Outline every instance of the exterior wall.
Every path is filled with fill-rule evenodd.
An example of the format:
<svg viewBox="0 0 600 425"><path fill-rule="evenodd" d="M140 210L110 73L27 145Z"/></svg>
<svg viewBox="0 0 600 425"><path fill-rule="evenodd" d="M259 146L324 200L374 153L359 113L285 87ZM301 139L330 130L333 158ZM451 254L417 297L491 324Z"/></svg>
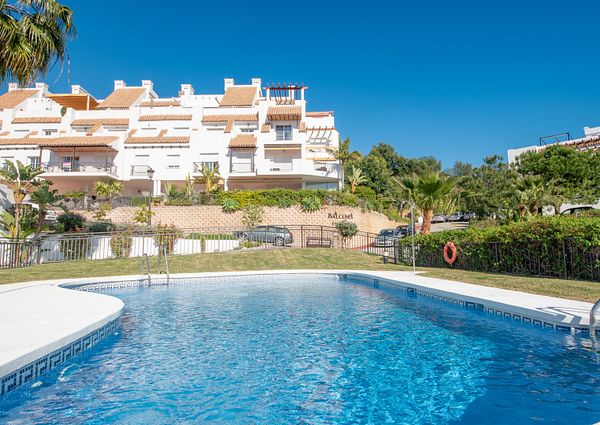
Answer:
<svg viewBox="0 0 600 425"><path fill-rule="evenodd" d="M182 186L187 176L199 177L199 163L217 161L224 188L259 188L283 187L341 189L343 179L341 166L331 153L338 147L339 137L332 112L308 113L303 87L293 101L293 105L301 110L301 118L293 121L272 121L267 118L269 107L281 106L270 90L262 90L260 79L252 79L251 85L239 86L231 79L225 79L224 90L230 87L255 87L258 91L253 105L244 107L219 107L224 94L196 95L190 84L183 84L177 98L169 98L180 105L162 106L142 106L142 102L168 100L158 99L150 81L142 81L143 94L127 108L82 110L63 107L48 97L48 87L41 82L36 85L38 92L12 109L0 110L0 166L7 160L19 160L27 164L40 155L40 147L33 145L8 145L2 142L2 138L79 136L117 136L111 144L112 151L109 155L100 148L67 150L47 147L41 150L40 164L48 169L46 176L53 181L59 181L60 191L83 190L90 193L90 180L113 178L123 182L126 196L139 195L151 186L146 171L149 166L155 171L153 190L155 195L163 193L166 181ZM249 132L256 137L256 149L252 150L253 168L245 172L231 170L231 162L239 150L229 148L230 140L237 135ZM230 131L226 131L223 125L203 123L202 118L208 115L258 115L258 121L244 122L235 121ZM126 143L128 136L141 137L156 137L163 133L167 136L189 136L189 143L156 143L134 144ZM104 125L88 134L91 128L71 127L73 120L116 119L129 120L127 125ZM59 123L36 123L20 124L12 122L18 117L48 117L61 118ZM186 115L192 119L149 121L139 119L147 115ZM84 172L72 173L63 164L68 156L77 156ZM292 129L292 140L277 140L276 125L289 125ZM126 86L123 81L115 81L115 90ZM269 131L262 128L266 121L272 125ZM73 86L73 93L80 93L81 87Z"/></svg>
<svg viewBox="0 0 600 425"><path fill-rule="evenodd" d="M384 228L395 227L400 224L392 221L382 214L375 212L364 212L358 208L339 206L325 206L319 211L308 213L302 212L298 206L288 208L264 207L263 224L314 225L334 226L337 222L345 220L351 221L357 224L359 230L375 233ZM219 227L242 227L242 212L224 213L220 206L157 206L151 208L155 214L152 219L154 224L174 225L180 228L197 229ZM139 209L135 207L117 207L109 213L108 218L118 224L133 224L133 214Z"/></svg>

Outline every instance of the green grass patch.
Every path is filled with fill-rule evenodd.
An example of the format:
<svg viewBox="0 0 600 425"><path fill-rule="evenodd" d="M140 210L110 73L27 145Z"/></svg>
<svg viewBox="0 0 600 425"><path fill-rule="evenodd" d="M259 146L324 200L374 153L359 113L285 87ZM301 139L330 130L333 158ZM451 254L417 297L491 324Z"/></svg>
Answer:
<svg viewBox="0 0 600 425"><path fill-rule="evenodd" d="M283 249L254 250L169 257L170 273L271 270L296 269L317 269L328 270L335 269L403 271L410 270L406 265L383 264L380 256L355 251L332 249L304 249L287 248ZM428 276L482 285L563 298L592 302L600 298L600 283L583 281L514 276L446 269L418 268ZM73 261L65 263L51 263L19 269L0 270L0 283L9 283L50 279L140 274L140 258L135 258L90 261ZM150 257L150 263L153 273L157 273L157 264L156 257Z"/></svg>

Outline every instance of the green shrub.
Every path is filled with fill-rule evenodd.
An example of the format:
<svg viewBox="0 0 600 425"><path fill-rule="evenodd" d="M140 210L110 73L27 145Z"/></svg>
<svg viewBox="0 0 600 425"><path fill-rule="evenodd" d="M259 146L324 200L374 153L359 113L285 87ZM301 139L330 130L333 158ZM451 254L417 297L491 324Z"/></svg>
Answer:
<svg viewBox="0 0 600 425"><path fill-rule="evenodd" d="M131 232L120 232L111 238L109 242L110 247L113 255L118 258L128 258L130 255L133 241Z"/></svg>
<svg viewBox="0 0 600 425"><path fill-rule="evenodd" d="M242 211L242 219L241 219L243 226L247 228L251 228L263 222L263 211L262 207L255 205L247 205Z"/></svg>
<svg viewBox="0 0 600 425"><path fill-rule="evenodd" d="M115 226L110 222L104 221L93 221L95 222L90 222L86 223L84 227L86 232L97 233L110 232L115 230Z"/></svg>
<svg viewBox="0 0 600 425"><path fill-rule="evenodd" d="M182 238L183 234L180 229L173 225L160 225L160 224L154 228L155 235L154 240L156 246L162 254L162 252L165 247L168 255L173 253L175 244L178 239Z"/></svg>
<svg viewBox="0 0 600 425"><path fill-rule="evenodd" d="M75 213L71 212L67 212L62 214L57 217L57 221L62 227L64 232L71 232L78 231L82 230L84 224L86 220L82 215Z"/></svg>
<svg viewBox="0 0 600 425"><path fill-rule="evenodd" d="M221 205L224 212L230 213L235 212L241 209L241 205L239 201L235 199L231 198L224 198Z"/></svg>
<svg viewBox="0 0 600 425"><path fill-rule="evenodd" d="M300 200L300 207L303 212L312 212L320 210L322 206L322 202L320 198L316 196L312 195L313 196L309 195L304 197Z"/></svg>
<svg viewBox="0 0 600 425"><path fill-rule="evenodd" d="M133 221L141 225L146 225L150 223L151 217L156 214L150 210L147 205L143 204L142 204L139 209L135 212L133 217Z"/></svg>

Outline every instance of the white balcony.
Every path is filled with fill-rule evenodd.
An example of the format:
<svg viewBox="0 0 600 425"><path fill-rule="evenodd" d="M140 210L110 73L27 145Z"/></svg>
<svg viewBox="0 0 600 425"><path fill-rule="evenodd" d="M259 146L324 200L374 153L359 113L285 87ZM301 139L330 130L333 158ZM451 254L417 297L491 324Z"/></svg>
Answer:
<svg viewBox="0 0 600 425"><path fill-rule="evenodd" d="M308 176L329 178L337 180L340 176L340 165L336 163L326 162L315 162L303 159L293 159L289 162L275 162L267 160L264 162L262 167L258 166L256 171L258 175L279 175Z"/></svg>
<svg viewBox="0 0 600 425"><path fill-rule="evenodd" d="M63 161L61 162L50 162L41 164L45 177L54 176L88 176L111 177L117 177L117 167L113 164L109 162L93 162L75 161L67 162Z"/></svg>

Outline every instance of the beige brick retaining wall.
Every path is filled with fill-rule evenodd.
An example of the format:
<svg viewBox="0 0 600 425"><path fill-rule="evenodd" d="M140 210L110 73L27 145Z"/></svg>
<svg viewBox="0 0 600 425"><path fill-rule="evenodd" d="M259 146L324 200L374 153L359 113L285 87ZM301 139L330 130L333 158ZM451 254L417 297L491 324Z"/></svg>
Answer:
<svg viewBox="0 0 600 425"><path fill-rule="evenodd" d="M263 224L314 225L334 226L339 221L346 220L356 223L360 231L377 232L383 228L395 227L399 224L376 212L364 212L358 208L338 206L325 206L320 211L309 213L302 212L298 206L288 208L264 207ZM217 227L241 227L242 212L224 213L220 206L156 206L151 208L155 214L152 219L153 224L173 224L180 228L194 229ZM117 207L106 216L114 223L121 224L128 224L133 223L133 216L138 207Z"/></svg>

